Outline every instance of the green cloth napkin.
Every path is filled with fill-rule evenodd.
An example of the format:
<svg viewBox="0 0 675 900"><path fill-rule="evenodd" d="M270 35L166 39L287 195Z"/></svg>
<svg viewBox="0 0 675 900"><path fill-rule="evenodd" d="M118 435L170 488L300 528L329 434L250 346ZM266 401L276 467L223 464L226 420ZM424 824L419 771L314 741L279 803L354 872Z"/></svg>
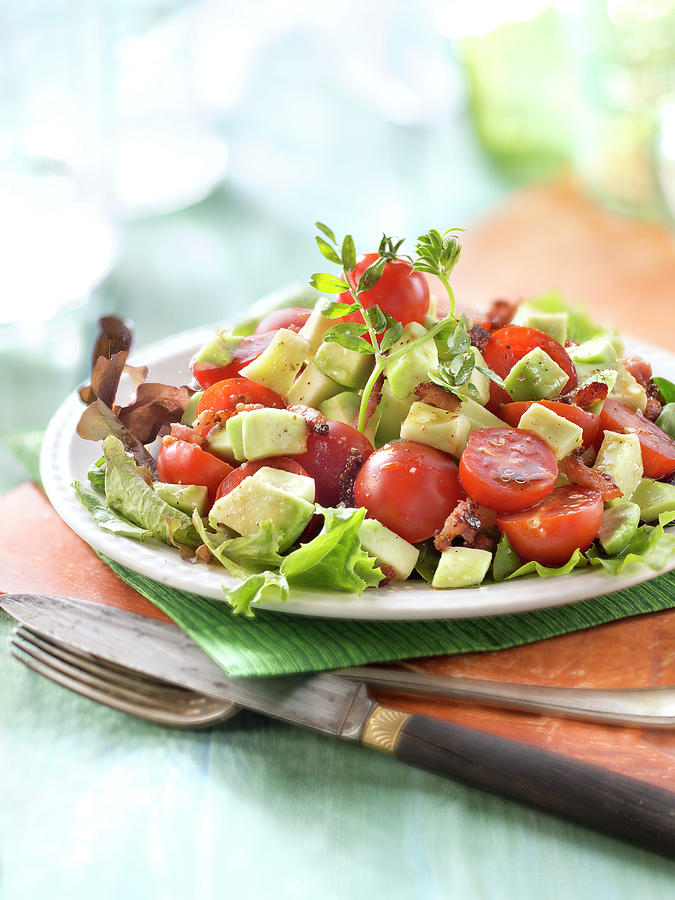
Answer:
<svg viewBox="0 0 675 900"><path fill-rule="evenodd" d="M102 556L117 575L162 610L192 637L195 642L232 676L275 675L301 673L361 664L461 652L498 650L556 636L630 616L675 607L675 572L663 575L647 583L596 598L560 607L512 615L443 621L377 622L300 617L258 610L253 620L234 616L227 604L161 585ZM15 433L8 442L33 474L39 445L34 432L23 441ZM546 582L542 581L542 592L547 589Z"/></svg>

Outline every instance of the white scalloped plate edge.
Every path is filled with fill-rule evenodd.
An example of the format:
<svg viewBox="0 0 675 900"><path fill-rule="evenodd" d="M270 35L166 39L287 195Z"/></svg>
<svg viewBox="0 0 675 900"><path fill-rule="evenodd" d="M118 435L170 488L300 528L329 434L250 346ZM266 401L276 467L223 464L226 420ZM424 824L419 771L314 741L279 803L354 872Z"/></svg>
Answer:
<svg viewBox="0 0 675 900"><path fill-rule="evenodd" d="M337 592L293 589L286 603L262 602L260 608L300 615L371 620L423 620L464 618L516 613L563 605L620 590L651 579L662 573L636 564L625 575L613 576L597 568L579 570L569 575L543 579L533 577L474 588L435 590L420 582L411 581L365 592L362 596ZM46 494L61 518L94 549L132 570L165 585L217 600L224 600L223 589L234 585L237 581L220 570L201 562L192 565L182 560L174 549L155 542L144 544L106 532L99 528L79 500L70 484L75 480L86 481L86 470L96 456L97 445L79 438L75 431L83 406L74 392L59 408L48 426L42 449L40 467ZM134 354L134 363L150 366L151 379L176 384L185 383L190 377L188 363L196 349L213 328L200 328L166 338ZM644 355L659 374L675 379L675 357L663 349L628 340L629 352ZM675 569L675 557L663 571Z"/></svg>

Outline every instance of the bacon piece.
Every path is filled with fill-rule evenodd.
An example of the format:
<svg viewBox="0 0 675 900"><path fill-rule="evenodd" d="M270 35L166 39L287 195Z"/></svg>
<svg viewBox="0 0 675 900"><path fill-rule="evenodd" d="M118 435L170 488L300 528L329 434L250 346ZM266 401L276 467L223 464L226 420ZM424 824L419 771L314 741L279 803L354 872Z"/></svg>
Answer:
<svg viewBox="0 0 675 900"><path fill-rule="evenodd" d="M175 439L195 444L201 448L205 442L201 432L190 426L184 425L180 423L173 423L171 426L171 437Z"/></svg>
<svg viewBox="0 0 675 900"><path fill-rule="evenodd" d="M652 368L650 363L639 357L629 357L620 361L624 367L636 380L642 387L647 387L652 377Z"/></svg>
<svg viewBox="0 0 675 900"><path fill-rule="evenodd" d="M490 338L489 332L481 325L477 323L473 323L468 330L471 341L471 344L483 353Z"/></svg>
<svg viewBox="0 0 675 900"><path fill-rule="evenodd" d="M593 381L582 385L560 398L561 402L579 406L580 407L587 407L606 399L609 392L608 386L605 382Z"/></svg>
<svg viewBox="0 0 675 900"><path fill-rule="evenodd" d="M486 550L489 552L494 552L497 546L497 541L488 535L483 533L478 533L472 543L468 544L471 548Z"/></svg>
<svg viewBox="0 0 675 900"><path fill-rule="evenodd" d="M653 422L658 418L663 408L660 400L648 392L647 399L647 403L644 415L646 418Z"/></svg>
<svg viewBox="0 0 675 900"><path fill-rule="evenodd" d="M573 454L562 460L559 464L559 470L564 475L574 484L597 491L605 501L613 500L623 495L611 476L596 469L586 466L577 455Z"/></svg>
<svg viewBox="0 0 675 900"><path fill-rule="evenodd" d="M421 401L437 408L446 410L454 413L460 409L461 403L458 397L448 390L429 381L425 381L418 384L414 389L414 393Z"/></svg>
<svg viewBox="0 0 675 900"><path fill-rule="evenodd" d="M363 454L353 449L346 461L345 466L339 478L340 490L340 502L344 503L346 507L352 507L355 505L354 488L356 478L364 462L364 458Z"/></svg>
<svg viewBox="0 0 675 900"><path fill-rule="evenodd" d="M373 388L367 402L365 417L366 425L378 407L382 394L382 389L384 382L384 373L382 372L375 381Z"/></svg>
<svg viewBox="0 0 675 900"><path fill-rule="evenodd" d="M455 508L446 519L443 526L434 536L434 545L437 550L442 552L452 546L456 538L461 538L464 545L472 545L475 540L482 523L478 511L478 505L476 501L469 498L459 502Z"/></svg>
<svg viewBox="0 0 675 900"><path fill-rule="evenodd" d="M304 405L299 404L289 407L287 410L303 417L307 424L309 431L316 434L324 435L329 433L329 429L327 419L322 413L315 409Z"/></svg>
<svg viewBox="0 0 675 900"><path fill-rule="evenodd" d="M518 302L509 301L504 299L496 299L492 301L486 315L486 319L489 325L489 330L493 332L507 325L512 321L518 306Z"/></svg>
<svg viewBox="0 0 675 900"><path fill-rule="evenodd" d="M391 566L387 564L381 563L378 566L384 575L384 579L380 581L378 587L382 587L386 585L395 579L396 573L395 569Z"/></svg>
<svg viewBox="0 0 675 900"><path fill-rule="evenodd" d="M236 403L235 408L235 412L237 413L253 411L264 409L266 408L263 404L257 403L248 403L243 401Z"/></svg>
<svg viewBox="0 0 675 900"><path fill-rule="evenodd" d="M221 424L231 417L235 415L234 411L229 410L217 411L206 409L196 419L193 428L205 437L214 427Z"/></svg>

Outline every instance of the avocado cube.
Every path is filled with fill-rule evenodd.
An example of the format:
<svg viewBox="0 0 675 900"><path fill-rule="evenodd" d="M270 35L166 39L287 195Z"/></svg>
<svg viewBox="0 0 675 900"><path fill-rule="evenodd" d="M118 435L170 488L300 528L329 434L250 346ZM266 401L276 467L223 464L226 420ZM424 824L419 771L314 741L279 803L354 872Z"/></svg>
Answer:
<svg viewBox="0 0 675 900"><path fill-rule="evenodd" d="M541 404L535 403L520 417L518 428L532 432L541 438L549 447L557 460L561 460L583 445L583 432L580 426L565 419Z"/></svg>
<svg viewBox="0 0 675 900"><path fill-rule="evenodd" d="M429 372L438 369L438 352L434 340L429 339L422 344L415 347L387 365L385 371L392 392L398 399L404 399L412 393L417 384L428 379ZM391 354L396 353L425 333L426 329L417 322L410 322L403 330L402 337L391 347Z"/></svg>
<svg viewBox="0 0 675 900"><path fill-rule="evenodd" d="M291 329L281 328L276 333L271 342L259 357L240 370L240 375L249 379L285 397L291 389L296 376L309 353L309 342Z"/></svg>
<svg viewBox="0 0 675 900"><path fill-rule="evenodd" d="M618 363L618 358L616 349L609 336L598 336L573 347L568 348L568 354L574 362L586 365L603 366Z"/></svg>
<svg viewBox="0 0 675 900"><path fill-rule="evenodd" d="M505 428L510 427L495 415L475 401L470 398L462 398L460 412L470 420L472 431L485 428Z"/></svg>
<svg viewBox="0 0 675 900"><path fill-rule="evenodd" d="M601 545L609 555L615 555L623 551L637 531L641 515L640 507L635 502L621 502L608 508L604 511L598 537Z"/></svg>
<svg viewBox="0 0 675 900"><path fill-rule="evenodd" d="M356 428L361 404L361 394L351 391L344 391L328 399L319 405L319 410L328 420L341 422ZM364 434L373 445L375 436L381 418L381 414L378 407L369 419Z"/></svg>
<svg viewBox="0 0 675 900"><path fill-rule="evenodd" d="M608 396L613 399L616 399L624 403L632 409L644 412L647 404L647 397L645 389L637 381L622 365L617 365L617 379Z"/></svg>
<svg viewBox="0 0 675 900"><path fill-rule="evenodd" d="M364 519L358 531L362 546L370 556L374 557L378 565L385 565L394 570L394 580L404 581L409 577L413 570L419 556L419 550L375 519Z"/></svg>
<svg viewBox="0 0 675 900"><path fill-rule="evenodd" d="M254 477L244 478L240 484L227 494L216 501L211 510L210 519L214 522L232 529L242 535L256 534L262 523L269 520L281 533L279 549L284 551L300 536L314 513L315 507L313 503Z"/></svg>
<svg viewBox="0 0 675 900"><path fill-rule="evenodd" d="M219 367L228 365L232 361L234 351L239 345L241 340L241 336L235 336L224 330L218 330L215 335L207 340L200 349L194 358L194 362L203 364L207 366Z"/></svg>
<svg viewBox="0 0 675 900"><path fill-rule="evenodd" d="M228 434L230 422L242 418L242 429L241 434L244 458L248 460L254 460L272 456L290 456L304 453L307 448L308 427L303 417L288 410L271 408L267 408L241 413L228 421Z"/></svg>
<svg viewBox="0 0 675 900"><path fill-rule="evenodd" d="M460 413L439 409L428 404L414 401L407 417L401 426L401 438L405 440L416 441L443 451L458 458L466 447L471 431L471 424L468 418Z"/></svg>
<svg viewBox="0 0 675 900"><path fill-rule="evenodd" d="M492 561L492 554L488 551L474 548L460 547L450 547L442 553L431 584L432 588L458 588L479 585L486 575Z"/></svg>
<svg viewBox="0 0 675 900"><path fill-rule="evenodd" d="M227 430L227 422L218 425L211 429L207 437L207 442L206 447L207 451L231 463L243 460L243 456L236 457L232 443ZM239 453L243 453L243 447L241 446L240 429L238 435L238 444L241 448ZM234 428L240 428L241 422L234 426Z"/></svg>
<svg viewBox="0 0 675 900"><path fill-rule="evenodd" d="M268 466L263 466L251 476L265 483L273 486L306 500L312 504L315 500L315 486L314 479L304 475L288 472Z"/></svg>
<svg viewBox="0 0 675 900"><path fill-rule="evenodd" d="M315 353L320 345L326 331L336 324L335 320L324 316L323 312L330 303L328 300L321 298L317 302L308 318L298 333L309 343L309 356Z"/></svg>
<svg viewBox="0 0 675 900"><path fill-rule="evenodd" d="M639 440L636 434L621 434L609 431L605 431L602 443L593 467L611 476L621 492L625 501L630 500L643 475L643 465Z"/></svg>
<svg viewBox="0 0 675 900"><path fill-rule="evenodd" d="M520 305L513 319L513 324L533 328L548 334L563 345L567 337L569 315L565 312L545 312L524 304Z"/></svg>
<svg viewBox="0 0 675 900"><path fill-rule="evenodd" d="M181 418L181 424L191 426L197 417L197 406L204 392L200 390L195 392L190 399Z"/></svg>
<svg viewBox="0 0 675 900"><path fill-rule="evenodd" d="M314 358L315 365L327 376L346 388L357 389L363 388L374 366L374 356L369 353L363 353L345 348L334 342L322 342L317 351Z"/></svg>
<svg viewBox="0 0 675 900"><path fill-rule="evenodd" d="M412 404L416 399L414 393L403 399L396 397L392 392L389 383L385 380L382 390L382 395L378 408L381 416L376 435L376 443L378 447L395 440L399 439L402 422L407 415Z"/></svg>
<svg viewBox="0 0 675 900"><path fill-rule="evenodd" d="M505 380L505 387L507 392L514 401L544 399L551 399L557 397L561 392L568 380L568 374L540 347L536 347L515 364Z"/></svg>
<svg viewBox="0 0 675 900"><path fill-rule="evenodd" d="M246 458L244 451L243 436L243 429L244 413L241 413L228 419L225 424L225 434L223 435L220 428L209 434L208 444L210 449L213 447L217 448L217 453L225 458L229 458L226 454L230 452L235 461L244 461Z"/></svg>
<svg viewBox="0 0 675 900"><path fill-rule="evenodd" d="M327 376L311 360L299 374L288 392L287 397L289 405L299 404L318 409L320 403L341 391L343 387Z"/></svg>
<svg viewBox="0 0 675 900"><path fill-rule="evenodd" d="M478 403L482 405L486 404L490 398L490 379L476 368L474 368L467 383L458 388L458 394L469 396L468 390L468 386L472 385L475 390ZM485 361L479 350L475 347L470 348L478 365L485 366Z"/></svg>
<svg viewBox="0 0 675 900"><path fill-rule="evenodd" d="M208 499L208 491L206 487L201 485L190 485L153 482L153 488L156 494L169 505L191 516L195 510L202 517L206 515L209 506Z"/></svg>
<svg viewBox="0 0 675 900"><path fill-rule="evenodd" d="M664 482L658 482L648 478L642 478L632 496L632 502L640 506L641 518L647 522L656 521L662 513L675 511L675 485Z"/></svg>

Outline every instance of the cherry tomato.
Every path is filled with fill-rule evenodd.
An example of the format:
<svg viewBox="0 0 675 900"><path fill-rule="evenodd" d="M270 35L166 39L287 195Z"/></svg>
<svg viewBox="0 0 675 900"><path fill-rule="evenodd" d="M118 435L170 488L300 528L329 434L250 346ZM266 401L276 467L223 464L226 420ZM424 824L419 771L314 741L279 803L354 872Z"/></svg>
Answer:
<svg viewBox="0 0 675 900"><path fill-rule="evenodd" d="M357 506L366 508L369 514L407 541L414 543L427 539L442 527L447 517L465 495L459 481L457 466L447 454L426 445L410 441L402 441L386 445L369 456L356 478L354 494Z"/></svg>
<svg viewBox="0 0 675 900"><path fill-rule="evenodd" d="M275 331L281 328L285 328L297 332L305 323L312 311L311 308L297 307L289 307L283 309L277 310L264 317L257 326L254 333L264 333L270 331Z"/></svg>
<svg viewBox="0 0 675 900"><path fill-rule="evenodd" d="M209 409L215 412L226 411L234 411L238 403L251 404L260 404L266 407L284 408L286 405L284 399L278 394L244 377L236 377L223 380L212 385L207 389L199 400L197 407L197 416Z"/></svg>
<svg viewBox="0 0 675 900"><path fill-rule="evenodd" d="M308 476L306 470L294 460L287 457L281 456L277 457L270 457L254 461L246 461L228 473L219 485L215 499L219 499L227 494L240 484L245 478L250 476L263 467L269 467L299 475Z"/></svg>
<svg viewBox="0 0 675 900"><path fill-rule="evenodd" d="M515 325L509 325L494 332L491 336L483 353L487 366L503 378L507 376L515 364L534 348L539 347L568 374L568 380L563 389L563 394L577 386L577 377L574 364L562 345L552 337L537 329ZM494 412L499 405L512 401L506 391L494 382L490 382L490 405Z"/></svg>
<svg viewBox="0 0 675 900"><path fill-rule="evenodd" d="M422 273L412 271L411 264L404 260L386 261L381 277L374 287L360 294L360 299L366 309L377 304L383 312L387 313L405 325L413 321L423 323L429 307L430 293L427 281ZM375 252L358 257L355 269L349 276L354 288L363 272L379 257ZM340 321L363 321L360 312L343 317ZM351 295L345 292L338 297L342 303L352 303Z"/></svg>
<svg viewBox="0 0 675 900"><path fill-rule="evenodd" d="M633 410L618 400L607 399L600 414L601 428L621 433L635 433L640 443L645 477L659 479L675 470L675 440L655 424L638 412Z"/></svg>
<svg viewBox="0 0 675 900"><path fill-rule="evenodd" d="M306 453L293 457L315 481L317 502L325 506L335 506L340 500L340 477L344 471L349 457L356 453L361 454L365 460L373 451L372 444L356 429L340 422L328 421L328 434L318 434L311 432L308 436Z"/></svg>
<svg viewBox="0 0 675 900"><path fill-rule="evenodd" d="M158 474L161 481L174 484L195 484L207 487L210 505L214 503L219 485L232 468L229 464L202 449L196 444L180 440L169 440L162 444L157 461Z"/></svg>
<svg viewBox="0 0 675 900"><path fill-rule="evenodd" d="M273 338L276 332L269 331L262 333L255 333L249 336L242 337L240 343L233 352L233 358L227 365L219 366L208 363L193 361L191 365L191 370L194 377L203 389L207 389L219 381L238 376L240 370L259 356L266 348Z"/></svg>
<svg viewBox="0 0 675 900"><path fill-rule="evenodd" d="M596 491L571 485L557 487L547 498L527 510L498 515L497 524L506 535L513 548L521 559L528 561L537 561L548 566L559 566L567 562L575 549L586 550L597 536L602 518L604 505L601 495Z"/></svg>
<svg viewBox="0 0 675 900"><path fill-rule="evenodd" d="M485 507L502 512L521 510L536 504L552 491L558 474L558 467L552 451L539 437L528 431L503 428L488 428L472 431L467 445L461 457L459 469L461 483L469 496Z"/></svg>
<svg viewBox="0 0 675 900"><path fill-rule="evenodd" d="M517 427L523 414L536 402L552 411L563 418L581 427L583 432L583 446L587 447L593 444L600 432L600 420L599 416L586 411L576 406L558 401L541 400L537 401L527 401L511 402L500 407L497 414L510 425Z"/></svg>

